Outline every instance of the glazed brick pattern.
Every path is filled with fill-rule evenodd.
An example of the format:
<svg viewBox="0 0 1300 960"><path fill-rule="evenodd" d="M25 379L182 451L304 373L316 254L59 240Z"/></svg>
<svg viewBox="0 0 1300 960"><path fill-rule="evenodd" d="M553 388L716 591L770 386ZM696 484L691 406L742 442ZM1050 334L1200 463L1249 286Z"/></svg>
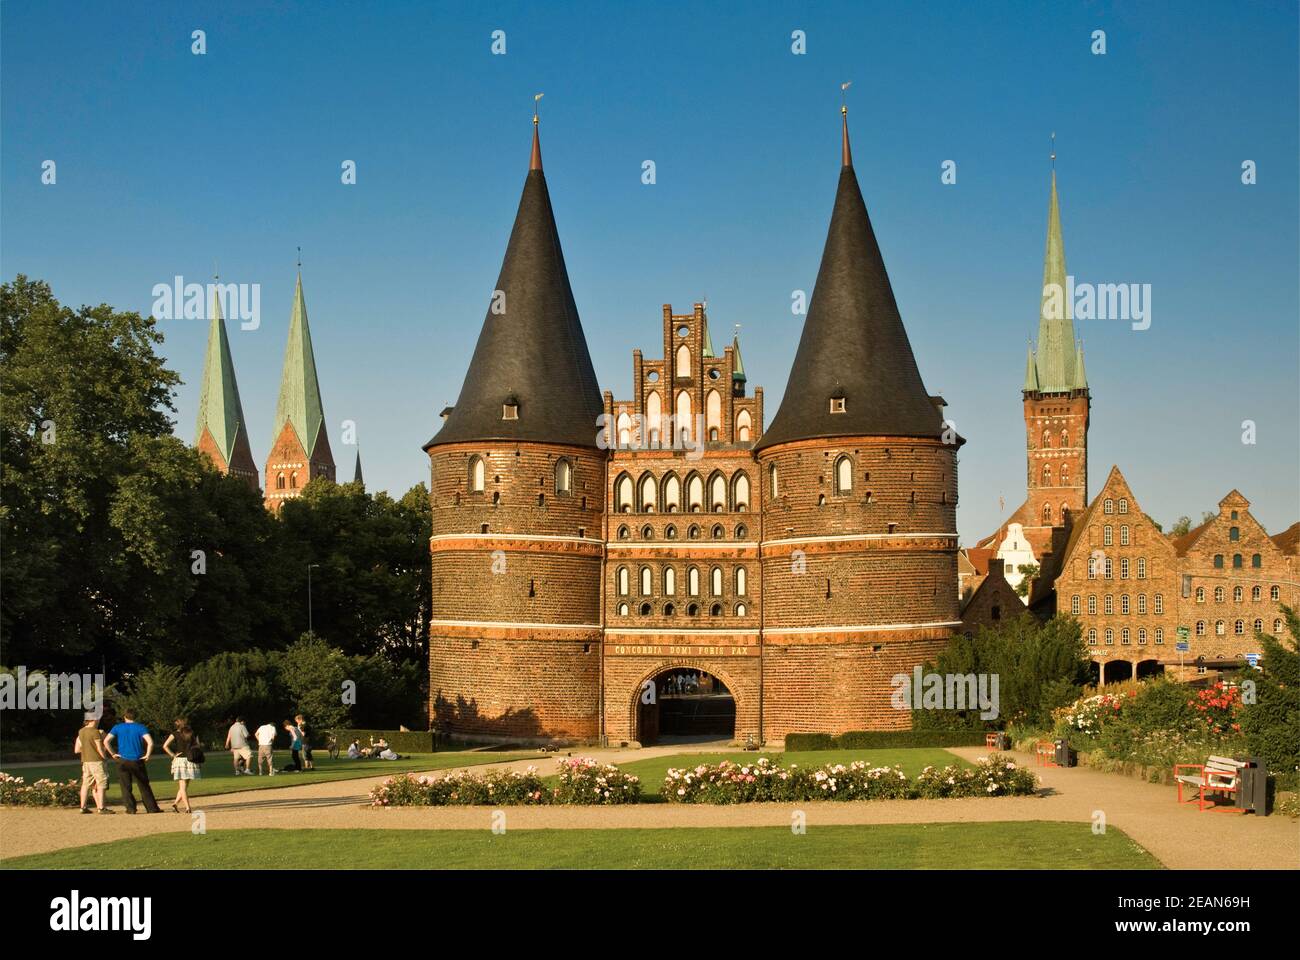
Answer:
<svg viewBox="0 0 1300 960"><path fill-rule="evenodd" d="M932 639L892 640L885 633L857 642L832 645L766 645L763 652L764 694L764 733L768 741L778 740L791 733L814 732L840 733L852 730L902 730L911 728L910 712L893 708L891 678L897 674L910 674L915 666L934 659L947 644L947 635Z"/></svg>

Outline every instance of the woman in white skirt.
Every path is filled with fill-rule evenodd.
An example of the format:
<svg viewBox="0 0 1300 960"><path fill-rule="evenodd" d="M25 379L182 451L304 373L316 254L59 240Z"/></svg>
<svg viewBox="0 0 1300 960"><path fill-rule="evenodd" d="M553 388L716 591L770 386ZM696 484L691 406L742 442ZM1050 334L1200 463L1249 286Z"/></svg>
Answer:
<svg viewBox="0 0 1300 960"><path fill-rule="evenodd" d="M177 796L171 807L174 812L182 812L178 805L183 805L183 812L192 813L188 797L188 781L202 778L200 766L191 759L191 750L199 745L198 739L185 721L178 721L175 732L169 735L163 745L164 751L172 758L171 769L172 779L178 782Z"/></svg>

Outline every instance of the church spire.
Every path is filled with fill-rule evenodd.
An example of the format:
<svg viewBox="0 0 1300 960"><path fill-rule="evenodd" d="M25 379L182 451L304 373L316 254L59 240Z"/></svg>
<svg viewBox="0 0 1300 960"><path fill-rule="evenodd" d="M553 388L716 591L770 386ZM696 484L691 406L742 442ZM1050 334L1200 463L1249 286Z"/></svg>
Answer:
<svg viewBox="0 0 1300 960"><path fill-rule="evenodd" d="M221 309L220 297L214 287L209 335L206 350L194 445L210 455L220 470L249 476L256 482L257 473L249 447L246 427L226 328Z"/></svg>
<svg viewBox="0 0 1300 960"><path fill-rule="evenodd" d="M1036 365L1032 344L1028 349L1027 363L1024 388L1024 392L1038 392L1039 388Z"/></svg>
<svg viewBox="0 0 1300 960"><path fill-rule="evenodd" d="M356 454L353 482L360 484L364 490L364 480L362 470L359 448L358 446Z"/></svg>
<svg viewBox="0 0 1300 960"><path fill-rule="evenodd" d="M756 448L814 437L869 436L939 437L942 418L923 385L848 152L846 113L843 109L842 168L826 243L798 349L779 411Z"/></svg>
<svg viewBox="0 0 1300 960"><path fill-rule="evenodd" d="M1038 389L1045 393L1068 392L1076 388L1075 359L1075 344L1063 241L1053 150L1050 197L1038 339L1036 353Z"/></svg>
<svg viewBox="0 0 1300 960"><path fill-rule="evenodd" d="M493 440L549 442L595 447L603 403L569 281L545 176L541 167L538 125L534 123L533 149L521 199L501 269L460 394L438 433L423 448L454 442Z"/></svg>
<svg viewBox="0 0 1300 960"><path fill-rule="evenodd" d="M323 408L309 326L301 275L298 271L275 419L275 435L279 435L287 423L292 426L305 453L312 458L324 425Z"/></svg>

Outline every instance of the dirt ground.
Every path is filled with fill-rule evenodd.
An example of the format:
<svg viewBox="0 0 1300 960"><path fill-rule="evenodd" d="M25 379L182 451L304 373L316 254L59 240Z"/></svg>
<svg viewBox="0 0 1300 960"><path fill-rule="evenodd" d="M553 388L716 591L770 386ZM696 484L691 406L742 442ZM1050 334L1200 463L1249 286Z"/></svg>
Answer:
<svg viewBox="0 0 1300 960"><path fill-rule="evenodd" d="M1198 812L1194 805L1177 806L1173 788L1082 768L1034 768L1045 788L1035 797L710 806L654 804L608 807L508 807L507 829L789 826L793 810L803 810L809 825L1019 821L1039 820L1093 822L1100 811L1107 825L1121 829L1169 868L1300 869L1300 822L1280 816L1259 817L1228 812ZM490 807L372 808L366 805L370 788L385 778L327 782L197 798L195 812L202 811L206 830L265 828L306 829L368 828L474 830L491 828ZM0 857L12 857L168 831L190 831L193 820L165 809L160 815L83 816L74 810L0 808ZM592 750L582 754L617 763L690 751L688 747L659 747L636 750ZM543 777L556 772L555 758L492 765L504 769L536 766ZM972 760L987 753L980 748L953 748L949 751ZM1032 757L1023 753L1016 760L1030 765ZM646 784L649 793L659 785Z"/></svg>

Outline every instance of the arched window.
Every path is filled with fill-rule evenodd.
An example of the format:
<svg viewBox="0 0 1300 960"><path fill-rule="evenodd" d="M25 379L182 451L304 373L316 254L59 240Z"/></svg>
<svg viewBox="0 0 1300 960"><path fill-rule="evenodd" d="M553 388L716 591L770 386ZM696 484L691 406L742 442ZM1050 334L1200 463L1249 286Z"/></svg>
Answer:
<svg viewBox="0 0 1300 960"><path fill-rule="evenodd" d="M672 603L665 603L663 610L663 614L666 616L673 616L675 613L675 605Z"/></svg>
<svg viewBox="0 0 1300 960"><path fill-rule="evenodd" d="M725 479L721 473L715 473L710 481L710 494L709 503L711 512L723 512L727 509L726 496L726 489L727 485Z"/></svg>
<svg viewBox="0 0 1300 960"><path fill-rule="evenodd" d="M1114 645L1114 632L1112 628L1106 628L1105 633L1105 643L1108 645Z"/></svg>
<svg viewBox="0 0 1300 960"><path fill-rule="evenodd" d="M1131 635L1130 628L1124 627L1121 631L1121 644L1128 645L1131 643Z"/></svg>
<svg viewBox="0 0 1300 960"><path fill-rule="evenodd" d="M665 512L672 513L680 511L681 507L681 483L675 473L669 473L664 478L662 486L663 494L663 508Z"/></svg>
<svg viewBox="0 0 1300 960"><path fill-rule="evenodd" d="M733 479L733 499L734 509L739 512L746 512L749 506L750 492L750 485L747 474L741 470Z"/></svg>
<svg viewBox="0 0 1300 960"><path fill-rule="evenodd" d="M1238 526L1231 526L1229 532L1229 541L1238 541L1240 537L1240 531Z"/></svg>
<svg viewBox="0 0 1300 960"><path fill-rule="evenodd" d="M647 473L641 477L640 486L639 511L648 513L654 512L657 500L657 487L654 475Z"/></svg>
<svg viewBox="0 0 1300 960"><path fill-rule="evenodd" d="M741 602L736 604L735 609L735 615L739 617L747 616L747 608L745 603Z"/></svg>
<svg viewBox="0 0 1300 960"><path fill-rule="evenodd" d="M676 360L675 375L680 378L689 378L692 374L690 349L684 344L679 347L676 356Z"/></svg>
<svg viewBox="0 0 1300 960"><path fill-rule="evenodd" d="M715 524L712 529L711 532L712 539L717 540L721 540L725 538L725 532L723 526L720 524Z"/></svg>
<svg viewBox="0 0 1300 960"><path fill-rule="evenodd" d="M1069 446L1069 435L1067 429L1062 429L1060 435L1060 448L1066 448Z"/></svg>
<svg viewBox="0 0 1300 960"><path fill-rule="evenodd" d="M625 412L621 412L617 419L618 447L628 447L631 443L631 417Z"/></svg>
<svg viewBox="0 0 1300 960"><path fill-rule="evenodd" d="M1104 513L1109 515L1114 513L1114 501L1110 498L1106 498L1104 501Z"/></svg>
<svg viewBox="0 0 1300 960"><path fill-rule="evenodd" d="M700 536L700 529L698 525L691 525L688 529L688 538L691 540L698 540Z"/></svg>
<svg viewBox="0 0 1300 960"><path fill-rule="evenodd" d="M1154 638L1155 643L1159 645L1164 643L1164 627L1155 627Z"/></svg>
<svg viewBox="0 0 1300 960"><path fill-rule="evenodd" d="M1147 630L1144 628L1139 628L1138 633L1138 645L1144 645L1147 643Z"/></svg>
<svg viewBox="0 0 1300 960"><path fill-rule="evenodd" d="M1195 634L1198 636L1204 636L1206 631L1206 622L1202 620L1196 621L1195 630Z"/></svg>
<svg viewBox="0 0 1300 960"><path fill-rule="evenodd" d="M1164 613L1163 594L1154 594L1154 611L1156 615L1161 615Z"/></svg>
<svg viewBox="0 0 1300 960"><path fill-rule="evenodd" d="M1138 579L1146 579L1146 558L1138 558L1137 563L1137 575Z"/></svg>
<svg viewBox="0 0 1300 960"><path fill-rule="evenodd" d="M1280 635L1283 629L1283 620L1280 618L1276 618L1273 623L1273 633Z"/></svg>
<svg viewBox="0 0 1300 960"><path fill-rule="evenodd" d="M710 609L710 616L717 617L722 615L722 604L714 603Z"/></svg>
<svg viewBox="0 0 1300 960"><path fill-rule="evenodd" d="M1120 526L1120 545L1125 546L1130 545L1130 530L1129 525L1125 524Z"/></svg>
<svg viewBox="0 0 1300 960"><path fill-rule="evenodd" d="M573 472L572 462L566 458L561 458L556 462L555 471L555 486L557 495L571 496Z"/></svg>
<svg viewBox="0 0 1300 960"><path fill-rule="evenodd" d="M690 512L699 512L703 509L704 493L704 484L702 478L696 473L692 473L687 480L686 488L688 505Z"/></svg>
<svg viewBox="0 0 1300 960"><path fill-rule="evenodd" d="M1109 546L1113 545L1113 527L1108 524L1103 527L1103 546Z"/></svg>
<svg viewBox="0 0 1300 960"><path fill-rule="evenodd" d="M723 573L721 567L714 567L711 571L711 594L714 596L721 596L723 592Z"/></svg>
<svg viewBox="0 0 1300 960"><path fill-rule="evenodd" d="M627 540L630 535L630 529L625 525L618 527L617 538L620 540Z"/></svg>
<svg viewBox="0 0 1300 960"><path fill-rule="evenodd" d="M1280 587L1274 584L1270 589L1270 599L1275 602L1280 600Z"/></svg>
<svg viewBox="0 0 1300 960"><path fill-rule="evenodd" d="M713 440L720 439L722 412L721 396L717 390L710 390L706 397L706 427L709 437Z"/></svg>
<svg viewBox="0 0 1300 960"><path fill-rule="evenodd" d="M1257 569L1262 567L1262 555L1257 553L1252 555L1252 559L1251 563L1252 567Z"/></svg>
<svg viewBox="0 0 1300 960"><path fill-rule="evenodd" d="M1090 628L1088 631L1088 645L1096 645L1097 641L1097 632L1095 628Z"/></svg>
<svg viewBox="0 0 1300 960"><path fill-rule="evenodd" d="M1129 511L1129 501L1125 498L1120 498L1118 505L1118 512L1121 514L1127 514Z"/></svg>
<svg viewBox="0 0 1300 960"><path fill-rule="evenodd" d="M1144 616L1147 612L1147 598L1145 594L1139 594L1137 600L1137 613Z"/></svg>
<svg viewBox="0 0 1300 960"><path fill-rule="evenodd" d="M648 541L654 539L654 530L652 525L645 525L642 529L641 534L642 541Z"/></svg>
<svg viewBox="0 0 1300 960"><path fill-rule="evenodd" d="M1104 596L1104 613L1107 615L1112 615L1114 611L1113 600L1113 596L1109 594Z"/></svg>
<svg viewBox="0 0 1300 960"><path fill-rule="evenodd" d="M853 460L845 454L837 459L835 465L835 492L839 495L846 495L852 491L853 481Z"/></svg>
<svg viewBox="0 0 1300 960"><path fill-rule="evenodd" d="M1225 599L1225 589L1221 586L1217 586L1214 591L1214 599L1216 603L1222 603Z"/></svg>
<svg viewBox="0 0 1300 960"><path fill-rule="evenodd" d="M642 596L649 596L653 593L652 570L648 567L641 567L639 576L640 582L640 591Z"/></svg>
<svg viewBox="0 0 1300 960"><path fill-rule="evenodd" d="M748 532L747 528L744 524L740 524L735 527L734 535L736 540L744 540L746 537Z"/></svg>
<svg viewBox="0 0 1300 960"><path fill-rule="evenodd" d="M1233 565L1232 563L1234 569L1241 569L1243 566L1243 558L1241 554L1234 554L1233 557Z"/></svg>
<svg viewBox="0 0 1300 960"><path fill-rule="evenodd" d="M1204 587L1197 587L1195 591L1195 601L1198 603L1205 603L1205 592Z"/></svg>
<svg viewBox="0 0 1300 960"><path fill-rule="evenodd" d="M1043 449L1049 449L1051 446L1051 435L1049 430L1043 429L1041 445Z"/></svg>
<svg viewBox="0 0 1300 960"><path fill-rule="evenodd" d="M641 604L639 610L640 615L645 616L651 615L652 607L650 603L646 602Z"/></svg>
<svg viewBox="0 0 1300 960"><path fill-rule="evenodd" d="M1071 615L1078 616L1081 612L1081 599L1080 595L1073 595L1071 599Z"/></svg>
<svg viewBox="0 0 1300 960"><path fill-rule="evenodd" d="M1089 595L1087 602L1088 615L1096 615L1097 611L1097 600L1096 595Z"/></svg>
<svg viewBox="0 0 1300 960"><path fill-rule="evenodd" d="M619 513L626 513L631 511L633 498L633 482L630 476L624 473L615 482L615 511Z"/></svg>
<svg viewBox="0 0 1300 960"><path fill-rule="evenodd" d="M665 538L669 540L675 540L677 537L677 529L674 525L670 524L665 527Z"/></svg>
<svg viewBox="0 0 1300 960"><path fill-rule="evenodd" d="M747 593L747 571L745 567L741 566L736 568L735 573L735 589L734 591L737 596L745 596Z"/></svg>
<svg viewBox="0 0 1300 960"><path fill-rule="evenodd" d="M1043 507L1043 525L1051 525L1052 521L1052 507L1050 503L1045 503Z"/></svg>
<svg viewBox="0 0 1300 960"><path fill-rule="evenodd" d="M700 573L698 567L691 566L688 570L688 594L691 596L699 596L700 592Z"/></svg>
<svg viewBox="0 0 1300 960"><path fill-rule="evenodd" d="M290 488L297 488L297 476L296 472L291 472L289 476L289 484Z"/></svg>
<svg viewBox="0 0 1300 960"><path fill-rule="evenodd" d="M284 473L277 474L277 482L276 480L277 489L285 489L286 485L286 479Z"/></svg>
<svg viewBox="0 0 1300 960"><path fill-rule="evenodd" d="M1244 635L1244 620L1238 618L1234 623L1234 635Z"/></svg>
<svg viewBox="0 0 1300 960"><path fill-rule="evenodd" d="M648 433L649 446L658 448L661 444L661 436L663 416L660 394L656 391L651 391L646 398L646 421L645 428Z"/></svg>
<svg viewBox="0 0 1300 960"><path fill-rule="evenodd" d="M1052 486L1052 478L1051 463L1044 463L1042 469L1042 486Z"/></svg>
<svg viewBox="0 0 1300 960"><path fill-rule="evenodd" d="M1233 588L1233 601L1239 603L1244 601L1244 590L1240 585Z"/></svg>
<svg viewBox="0 0 1300 960"><path fill-rule="evenodd" d="M769 496L774 499L779 496L779 489L778 470L777 465L774 463L769 465L768 472L769 492Z"/></svg>
<svg viewBox="0 0 1300 960"><path fill-rule="evenodd" d="M693 423L692 412L692 404L690 394L684 390L677 393L675 412L676 420L675 424L676 432L676 438L684 442L691 440Z"/></svg>
<svg viewBox="0 0 1300 960"><path fill-rule="evenodd" d="M676 576L674 567L666 567L663 575L664 593L667 597L676 595Z"/></svg>
<svg viewBox="0 0 1300 960"><path fill-rule="evenodd" d="M1215 623L1215 634L1219 636L1224 636L1226 633L1225 621L1221 620L1217 620Z"/></svg>
<svg viewBox="0 0 1300 960"><path fill-rule="evenodd" d="M1217 569L1222 569L1224 566L1224 557L1220 553L1213 556L1213 566Z"/></svg>
<svg viewBox="0 0 1300 960"><path fill-rule="evenodd" d="M1263 620L1258 618L1254 620L1253 627L1253 631L1257 634L1263 632Z"/></svg>
<svg viewBox="0 0 1300 960"><path fill-rule="evenodd" d="M1121 614L1126 615L1130 613L1130 599L1129 595L1125 594L1120 597L1120 610Z"/></svg>
<svg viewBox="0 0 1300 960"><path fill-rule="evenodd" d="M748 411L743 410L737 415L736 422L736 438L738 442L744 443L750 441L751 425L751 417Z"/></svg>
<svg viewBox="0 0 1300 960"><path fill-rule="evenodd" d="M629 570L625 567L619 567L617 573L617 591L620 596L624 596L628 595L630 589L629 584Z"/></svg>

